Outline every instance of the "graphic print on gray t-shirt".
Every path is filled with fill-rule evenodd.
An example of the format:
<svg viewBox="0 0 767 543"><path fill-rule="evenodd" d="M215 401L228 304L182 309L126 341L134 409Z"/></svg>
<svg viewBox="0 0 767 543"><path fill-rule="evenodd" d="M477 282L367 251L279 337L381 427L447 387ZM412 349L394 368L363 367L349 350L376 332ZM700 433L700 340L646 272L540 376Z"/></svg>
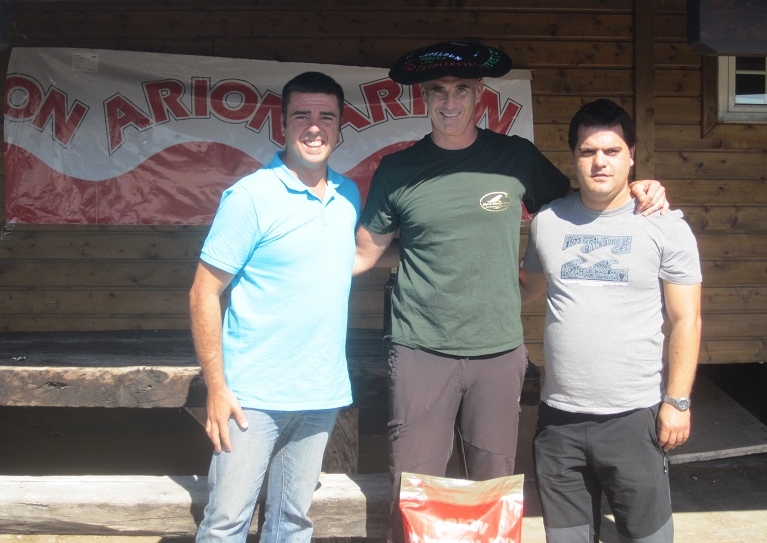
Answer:
<svg viewBox="0 0 767 543"><path fill-rule="evenodd" d="M575 246L580 246L580 253L586 256L580 256L563 264L561 270L561 280L575 280L602 281L610 283L628 283L628 268L620 268L620 260L610 255L630 254L631 250L631 236L623 236L567 234L564 241L563 251ZM605 250L610 252L604 256Z"/></svg>

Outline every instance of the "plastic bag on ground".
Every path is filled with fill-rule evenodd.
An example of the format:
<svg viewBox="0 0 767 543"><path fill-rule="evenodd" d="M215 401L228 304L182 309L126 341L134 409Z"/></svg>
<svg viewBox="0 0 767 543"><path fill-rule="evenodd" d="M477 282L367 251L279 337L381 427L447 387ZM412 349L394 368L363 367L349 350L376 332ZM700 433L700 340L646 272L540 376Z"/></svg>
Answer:
<svg viewBox="0 0 767 543"><path fill-rule="evenodd" d="M520 543L523 513L523 490L524 476L520 474L483 481L473 481L406 473L402 473L399 506L402 516L406 543Z"/></svg>

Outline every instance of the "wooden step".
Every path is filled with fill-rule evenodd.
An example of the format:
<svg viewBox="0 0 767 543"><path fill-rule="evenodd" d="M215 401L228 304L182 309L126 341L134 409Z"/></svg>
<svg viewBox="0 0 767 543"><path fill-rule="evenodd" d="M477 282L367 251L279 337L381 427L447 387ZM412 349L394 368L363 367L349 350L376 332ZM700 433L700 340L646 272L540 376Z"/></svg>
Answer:
<svg viewBox="0 0 767 543"><path fill-rule="evenodd" d="M1 476L0 484L0 532L8 534L148 535L173 537L194 535L200 522L207 499L206 476ZM342 474L322 474L309 515L315 524L314 537L386 537L389 513L389 486L387 474L350 475ZM258 528L257 513L249 531L254 534Z"/></svg>

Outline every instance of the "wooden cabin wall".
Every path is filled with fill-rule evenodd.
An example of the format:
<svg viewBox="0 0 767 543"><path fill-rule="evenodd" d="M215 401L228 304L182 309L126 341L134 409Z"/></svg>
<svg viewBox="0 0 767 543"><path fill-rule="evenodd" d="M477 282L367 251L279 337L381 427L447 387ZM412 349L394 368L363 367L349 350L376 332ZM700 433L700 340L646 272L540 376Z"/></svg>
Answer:
<svg viewBox="0 0 767 543"><path fill-rule="evenodd" d="M451 38L483 41L508 51L517 67L531 70L536 145L572 178L573 171L565 142L569 119L581 103L600 97L612 97L632 113L636 106L640 137L637 171L664 181L672 205L682 208L698 238L704 273L704 333L701 361L705 363L764 362L767 316L767 125L717 125L702 135L703 59L686 44L685 0L393 0L377 3L359 1L189 0L96 2L10 0L13 46L72 47L132 50L273 60L387 67L402 53L414 47ZM0 241L0 331L186 328L188 324L187 294L207 227L5 225ZM351 301L350 327L380 328L385 269L356 278ZM526 336L533 358L540 362L544 304L538 301L524 311ZM0 68L6 70L9 50L0 52Z"/></svg>

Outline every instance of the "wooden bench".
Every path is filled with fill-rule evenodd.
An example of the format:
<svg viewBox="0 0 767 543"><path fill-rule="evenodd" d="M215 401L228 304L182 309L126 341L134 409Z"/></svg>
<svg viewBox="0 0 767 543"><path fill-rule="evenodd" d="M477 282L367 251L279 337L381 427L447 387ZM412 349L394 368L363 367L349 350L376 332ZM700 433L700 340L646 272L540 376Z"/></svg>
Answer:
<svg viewBox="0 0 767 543"><path fill-rule="evenodd" d="M187 331L133 331L125 332L0 334L0 406L185 408L199 415L205 404L205 389ZM72 477L0 477L0 533L26 533L111 534L121 530L131 534L163 535L192 534L200 517L205 498L203 477L76 476ZM312 511L317 528L317 537L381 537L385 531L388 493L385 474L356 475L360 412L386 410L388 389L386 379L386 348L377 330L350 330L347 351L355 403L342 413L326 452L324 474ZM708 381L699 377L694 390L693 435L689 443L673 451L671 462L678 463L767 452L767 428ZM519 428L524 444L532 437ZM344 520L336 519L339 509Z"/></svg>
<svg viewBox="0 0 767 543"><path fill-rule="evenodd" d="M203 423L206 391L188 330L166 331L73 332L0 334L0 407L185 408ZM194 534L207 498L205 476L92 476L0 477L0 533L43 533L94 535L120 534L177 536ZM315 522L315 537L384 537L387 524L389 491L387 474L358 475L359 410L385 410L387 405L386 364L387 351L380 330L350 330L347 351L355 404L342 410L324 457L322 478L310 514ZM257 516L251 530L257 530Z"/></svg>
<svg viewBox="0 0 767 543"><path fill-rule="evenodd" d="M0 334L0 406L99 407L132 407L143 408L166 407L203 407L205 403L205 387L195 355L189 330L134 330L130 331L13 333ZM386 406L386 349L380 330L354 329L349 331L347 350L355 407Z"/></svg>
<svg viewBox="0 0 767 543"><path fill-rule="evenodd" d="M5 476L0 478L0 532L8 534L145 535L190 536L195 533L207 501L206 478L193 476L158 477L146 476ZM315 523L314 538L341 537L385 538L388 523L389 499L388 475L383 474L361 475L323 474L309 514ZM257 513L250 529L251 533L257 533L259 521Z"/></svg>
<svg viewBox="0 0 767 543"><path fill-rule="evenodd" d="M184 408L204 424L206 393L204 382L195 355L189 330L136 331L11 333L0 335L0 406L143 408ZM342 411L327 449L323 470L330 472L356 473L358 460L359 409L386 409L387 401L386 347L378 330L356 329L349 332L347 348L354 403Z"/></svg>

